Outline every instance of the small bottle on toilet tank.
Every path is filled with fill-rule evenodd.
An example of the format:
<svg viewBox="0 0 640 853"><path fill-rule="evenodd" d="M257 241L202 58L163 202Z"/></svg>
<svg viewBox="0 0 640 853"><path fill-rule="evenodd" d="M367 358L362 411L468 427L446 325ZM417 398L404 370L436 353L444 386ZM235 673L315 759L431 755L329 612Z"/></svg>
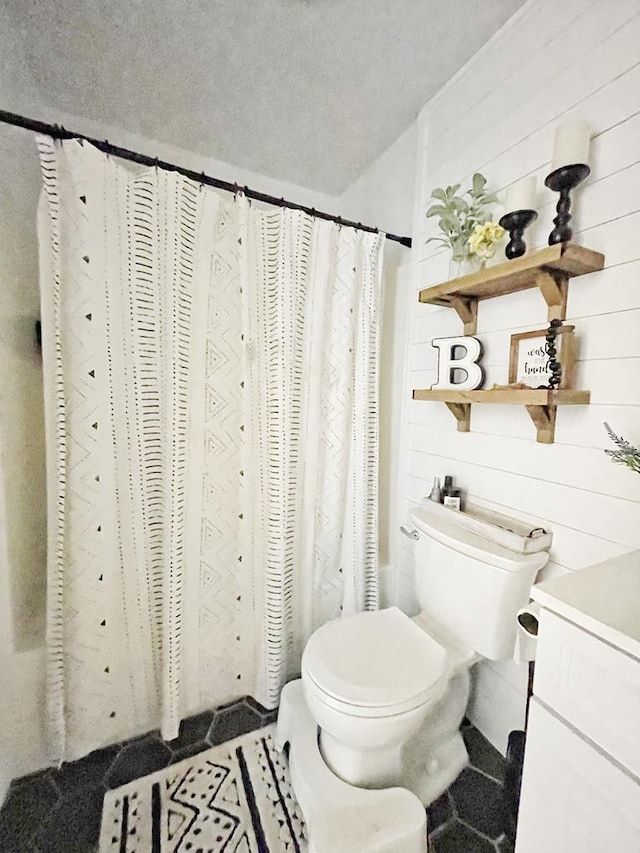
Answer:
<svg viewBox="0 0 640 853"><path fill-rule="evenodd" d="M449 488L449 493L444 496L443 500L444 506L459 511L461 510L461 490L455 487Z"/></svg>
<svg viewBox="0 0 640 853"><path fill-rule="evenodd" d="M433 482L433 486L430 494L429 499L436 502L442 503L443 499L443 494L442 489L440 483L440 478L436 477Z"/></svg>
<svg viewBox="0 0 640 853"><path fill-rule="evenodd" d="M452 476L448 475L444 477L444 486L442 491L443 497L443 502L444 506L460 511L461 509L461 490L453 486L453 480Z"/></svg>

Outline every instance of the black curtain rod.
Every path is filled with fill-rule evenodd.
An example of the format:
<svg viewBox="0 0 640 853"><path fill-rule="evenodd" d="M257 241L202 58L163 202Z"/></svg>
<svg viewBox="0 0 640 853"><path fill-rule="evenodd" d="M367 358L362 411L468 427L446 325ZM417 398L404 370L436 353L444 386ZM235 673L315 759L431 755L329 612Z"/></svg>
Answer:
<svg viewBox="0 0 640 853"><path fill-rule="evenodd" d="M60 125L54 125L31 119L9 112L0 110L0 122L12 125L60 139L83 139L105 153L146 166L156 167L169 171L174 171L194 181L233 193L243 192L246 197L268 204L302 211L316 218L335 222L340 225L351 227L364 231L377 233L379 229L351 221L292 202L253 190L246 186L242 186L208 176L204 172L198 173L175 164L132 151L112 144L107 141L98 140L79 133L69 131ZM411 248L412 242L410 237L386 233L385 238Z"/></svg>

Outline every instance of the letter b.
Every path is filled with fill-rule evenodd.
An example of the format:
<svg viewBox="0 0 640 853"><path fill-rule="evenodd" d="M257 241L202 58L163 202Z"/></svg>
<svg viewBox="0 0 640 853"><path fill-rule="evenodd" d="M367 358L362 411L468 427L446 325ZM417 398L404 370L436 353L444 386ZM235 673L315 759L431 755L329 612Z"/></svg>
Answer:
<svg viewBox="0 0 640 853"><path fill-rule="evenodd" d="M431 390L474 390L482 385L484 378L483 368L477 363L482 354L482 346L479 340L471 336L461 336L445 338L433 339L432 344L438 351L438 382L431 386ZM464 378L460 381L455 381L458 376L458 371L464 372ZM463 350L462 355L459 350Z"/></svg>

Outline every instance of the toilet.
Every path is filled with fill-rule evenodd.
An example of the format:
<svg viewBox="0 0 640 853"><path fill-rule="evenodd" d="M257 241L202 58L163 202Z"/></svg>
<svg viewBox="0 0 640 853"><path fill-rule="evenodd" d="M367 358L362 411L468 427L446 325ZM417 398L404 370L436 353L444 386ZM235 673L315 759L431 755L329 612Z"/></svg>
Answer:
<svg viewBox="0 0 640 853"><path fill-rule="evenodd" d="M403 788L412 792L426 807L448 788L469 760L459 729L469 699L470 667L478 661L508 659L513 653L517 610L528 602L530 586L548 559L548 552L519 553L485 538L462 524L462 514L425 501L410 514L419 536L415 544L415 590L421 611L412 619L396 607L346 616L323 625L310 637L302 658L301 685L309 714L319 730L319 751L326 766L343 782L362 789Z"/></svg>

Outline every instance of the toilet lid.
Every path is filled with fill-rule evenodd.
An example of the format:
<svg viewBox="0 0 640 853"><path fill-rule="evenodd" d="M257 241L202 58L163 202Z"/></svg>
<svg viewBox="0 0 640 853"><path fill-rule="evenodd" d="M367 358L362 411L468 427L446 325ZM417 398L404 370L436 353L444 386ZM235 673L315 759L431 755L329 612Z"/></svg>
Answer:
<svg viewBox="0 0 640 853"><path fill-rule="evenodd" d="M414 624L412 620L396 607L383 610L361 613L335 620L324 625L313 634L306 645L302 662L303 670L322 691L344 703L360 707L383 708L394 708L408 705L417 706L439 688L446 669L446 653L442 646Z"/></svg>

